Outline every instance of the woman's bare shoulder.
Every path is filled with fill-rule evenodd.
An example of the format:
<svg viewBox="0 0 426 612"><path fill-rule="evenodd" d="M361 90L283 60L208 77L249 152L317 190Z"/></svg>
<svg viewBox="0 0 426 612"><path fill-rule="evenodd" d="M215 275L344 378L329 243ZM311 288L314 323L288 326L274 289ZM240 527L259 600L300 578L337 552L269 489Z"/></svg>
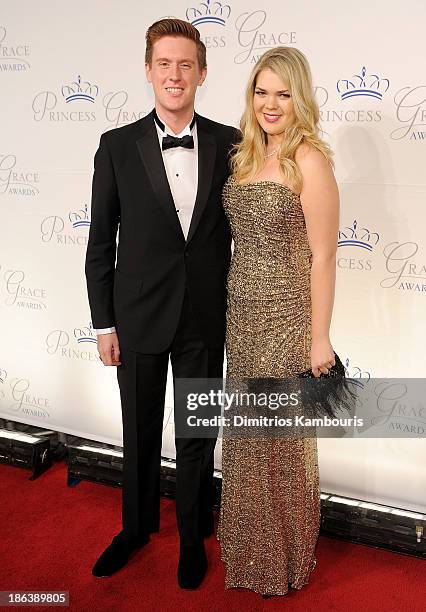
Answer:
<svg viewBox="0 0 426 612"><path fill-rule="evenodd" d="M307 161L312 161L316 159L320 160L321 159L325 159L324 155L319 149L309 142L303 141L297 148L295 154L295 159L297 163Z"/></svg>
<svg viewBox="0 0 426 612"><path fill-rule="evenodd" d="M310 143L302 142L295 151L295 161L302 172L311 172L320 171L326 169L330 169L330 163L322 151Z"/></svg>

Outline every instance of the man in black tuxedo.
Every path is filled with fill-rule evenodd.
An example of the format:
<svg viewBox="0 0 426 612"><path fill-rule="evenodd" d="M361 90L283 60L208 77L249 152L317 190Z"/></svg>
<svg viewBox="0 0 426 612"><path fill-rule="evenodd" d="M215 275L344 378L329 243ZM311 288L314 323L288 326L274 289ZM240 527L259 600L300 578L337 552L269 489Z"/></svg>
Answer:
<svg viewBox="0 0 426 612"><path fill-rule="evenodd" d="M170 356L174 378L221 378L223 370L226 296L226 279L231 253L230 230L221 205L222 187L229 174L229 152L238 135L235 129L204 118L194 112L195 93L206 77L206 50L197 30L187 22L164 18L147 30L146 73L155 95L155 109L141 120L103 134L96 155L93 181L91 223L85 270L93 325L97 332L99 354L104 364L116 366L121 397L123 432L123 480L122 529L91 570L95 576L108 576L125 565L131 553L148 542L151 533L159 531L159 490L163 416L168 361ZM207 567L203 538L213 533L213 458L215 439L176 438L176 507L180 541L178 581L181 588L196 588L203 580Z"/></svg>

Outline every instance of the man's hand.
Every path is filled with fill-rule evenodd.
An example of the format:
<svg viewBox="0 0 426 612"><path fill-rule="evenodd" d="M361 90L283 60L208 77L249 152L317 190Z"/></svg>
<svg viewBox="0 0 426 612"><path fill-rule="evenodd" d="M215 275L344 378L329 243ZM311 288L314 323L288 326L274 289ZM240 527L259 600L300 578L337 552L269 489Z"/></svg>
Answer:
<svg viewBox="0 0 426 612"><path fill-rule="evenodd" d="M99 334L97 337L97 346L100 358L105 366L116 366L121 365L120 356L120 351L118 337L116 332L111 333Z"/></svg>

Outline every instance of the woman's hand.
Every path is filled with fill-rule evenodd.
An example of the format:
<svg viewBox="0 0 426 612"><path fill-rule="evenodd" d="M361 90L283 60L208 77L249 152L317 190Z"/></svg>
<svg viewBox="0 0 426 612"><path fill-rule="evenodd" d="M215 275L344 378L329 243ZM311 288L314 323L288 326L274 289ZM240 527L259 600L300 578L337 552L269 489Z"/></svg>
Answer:
<svg viewBox="0 0 426 612"><path fill-rule="evenodd" d="M312 342L311 351L311 365L312 371L315 377L319 377L321 373L327 374L329 370L335 363L334 351L329 339L328 338L323 340L317 340Z"/></svg>

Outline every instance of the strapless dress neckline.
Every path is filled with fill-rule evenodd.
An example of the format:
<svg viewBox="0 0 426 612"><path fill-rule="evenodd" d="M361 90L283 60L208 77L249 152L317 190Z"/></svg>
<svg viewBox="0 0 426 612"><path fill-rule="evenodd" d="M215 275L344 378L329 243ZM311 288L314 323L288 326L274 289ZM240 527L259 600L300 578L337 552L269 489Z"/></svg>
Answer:
<svg viewBox="0 0 426 612"><path fill-rule="evenodd" d="M232 182L236 185L243 187L249 187L258 185L267 184L280 187L289 192L294 196L300 199L300 195L296 193L289 187L283 184L276 181L268 180L254 181L243 183L237 182L233 176L229 176L229 182Z"/></svg>

